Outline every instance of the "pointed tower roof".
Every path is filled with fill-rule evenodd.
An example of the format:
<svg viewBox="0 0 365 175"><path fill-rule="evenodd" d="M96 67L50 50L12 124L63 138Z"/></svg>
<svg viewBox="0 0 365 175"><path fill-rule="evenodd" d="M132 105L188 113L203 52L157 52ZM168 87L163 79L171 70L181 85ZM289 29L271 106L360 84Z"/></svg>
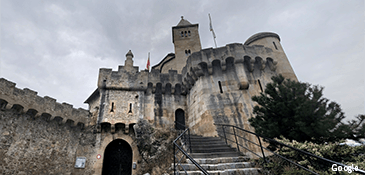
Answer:
<svg viewBox="0 0 365 175"><path fill-rule="evenodd" d="M183 18L183 16L181 16L181 20L180 21L177 25L177 26L181 26L192 25L191 23Z"/></svg>

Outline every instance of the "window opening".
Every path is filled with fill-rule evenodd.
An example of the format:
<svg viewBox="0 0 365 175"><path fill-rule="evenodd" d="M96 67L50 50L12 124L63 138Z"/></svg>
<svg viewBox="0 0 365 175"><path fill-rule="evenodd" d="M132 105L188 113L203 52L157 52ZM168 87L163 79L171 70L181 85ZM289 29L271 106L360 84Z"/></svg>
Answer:
<svg viewBox="0 0 365 175"><path fill-rule="evenodd" d="M221 87L221 82L219 80L218 83L220 89L220 93L223 93L222 86Z"/></svg>
<svg viewBox="0 0 365 175"><path fill-rule="evenodd" d="M186 49L185 51L185 55L187 56L188 55L188 51Z"/></svg>
<svg viewBox="0 0 365 175"><path fill-rule="evenodd" d="M184 33L185 32L181 31L181 37L184 37Z"/></svg>
<svg viewBox="0 0 365 175"><path fill-rule="evenodd" d="M191 36L191 34L189 30L188 32L188 36Z"/></svg>
<svg viewBox="0 0 365 175"><path fill-rule="evenodd" d="M184 111L181 109L177 109L175 112L175 121L176 121L175 125L175 129L180 130L185 130L185 120Z"/></svg>
<svg viewBox="0 0 365 175"><path fill-rule="evenodd" d="M278 49L276 45L274 41L273 44L275 47L277 51Z"/></svg>
<svg viewBox="0 0 365 175"><path fill-rule="evenodd" d="M114 102L112 102L111 108L110 112L114 112Z"/></svg>
<svg viewBox="0 0 365 175"><path fill-rule="evenodd" d="M129 108L130 106L129 111L128 113L132 113L132 103L130 103Z"/></svg>
<svg viewBox="0 0 365 175"><path fill-rule="evenodd" d="M191 53L190 49L189 51L188 49L188 55L192 54Z"/></svg>
<svg viewBox="0 0 365 175"><path fill-rule="evenodd" d="M187 32L185 30L185 37L187 37Z"/></svg>
<svg viewBox="0 0 365 175"><path fill-rule="evenodd" d="M258 83L260 87L261 91L262 93L263 91L262 86L260 80L258 80Z"/></svg>

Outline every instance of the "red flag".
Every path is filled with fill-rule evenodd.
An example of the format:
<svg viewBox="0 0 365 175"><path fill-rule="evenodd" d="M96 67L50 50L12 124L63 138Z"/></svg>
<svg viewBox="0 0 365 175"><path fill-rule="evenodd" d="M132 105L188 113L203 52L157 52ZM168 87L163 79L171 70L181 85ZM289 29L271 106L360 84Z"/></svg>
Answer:
<svg viewBox="0 0 365 175"><path fill-rule="evenodd" d="M147 66L146 67L149 72L150 64L150 54L149 52L148 57Z"/></svg>

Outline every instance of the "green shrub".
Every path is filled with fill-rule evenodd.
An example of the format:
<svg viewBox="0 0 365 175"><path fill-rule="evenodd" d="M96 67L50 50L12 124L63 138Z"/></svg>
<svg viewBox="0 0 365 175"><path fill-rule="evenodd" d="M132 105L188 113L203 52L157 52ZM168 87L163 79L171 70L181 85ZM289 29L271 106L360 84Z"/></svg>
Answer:
<svg viewBox="0 0 365 175"><path fill-rule="evenodd" d="M296 140L291 141L288 139L282 137L276 140L287 145L306 151L318 156L344 164L349 166L353 165L363 170L365 169L365 145L361 146L353 147L346 145L339 145L339 142L318 144L311 142L307 141L303 143L295 141ZM336 174L336 172L332 171L332 163L327 163L323 161L316 158L305 155L286 147L279 147L275 152L311 170L320 174ZM268 174L308 174L309 172L301 169L295 165L275 156L272 156L267 159L271 162L267 164L262 164L264 160L259 160L258 163L261 163L266 170ZM347 174L343 170L340 174Z"/></svg>

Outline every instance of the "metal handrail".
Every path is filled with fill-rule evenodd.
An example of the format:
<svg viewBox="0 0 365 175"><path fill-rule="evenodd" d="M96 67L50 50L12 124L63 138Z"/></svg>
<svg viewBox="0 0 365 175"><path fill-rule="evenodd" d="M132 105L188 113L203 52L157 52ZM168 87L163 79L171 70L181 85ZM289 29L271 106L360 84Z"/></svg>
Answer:
<svg viewBox="0 0 365 175"><path fill-rule="evenodd" d="M238 151L240 146L252 152L254 152L248 149L250 148L245 147L237 142L237 135L235 129L237 129L256 136L258 138L259 144L253 144L261 147L262 157L257 154L254 154L257 156L264 159L264 162L267 163L263 149L264 149L285 160L296 165L301 168L305 170L314 174L318 174L317 173L310 170L297 163L290 160L281 155L278 154L262 146L261 139L267 140L268 141L272 143L278 144L282 146L287 147L300 153L312 157L319 159L325 162L339 165L345 167L352 167L338 162L321 157L305 151L299 149L285 144L269 138L260 135L255 133L236 126L228 124L219 124L215 123L214 125L218 126L222 126L221 127L223 131L224 139L228 145L227 140L233 142L235 142L237 146ZM232 127L234 132L233 134L229 132L228 133L225 131L225 127ZM235 137L235 141L233 141L229 139L228 140L226 134L234 135ZM360 169L352 169L353 171L358 173L365 174L365 171ZM221 135L218 136L222 137ZM247 139L243 139L245 140L247 140Z"/></svg>
<svg viewBox="0 0 365 175"><path fill-rule="evenodd" d="M185 172L187 175L187 173L186 169L182 166L181 165L181 161L184 157L184 156L188 158L204 175L209 175L209 173L194 160L187 152L188 152L192 153L190 137L190 128L180 123L175 121L175 123L180 125L186 128L173 142L174 160L174 174L176 175L176 157L178 160L177 154L180 150L182 154L183 154L177 164L180 165ZM186 152L183 148L186 143L188 143L187 148ZM179 139L181 143L181 147L177 142ZM187 132L187 140L185 135ZM179 148L178 149L177 152L175 147ZM179 174L178 172L177 174Z"/></svg>

